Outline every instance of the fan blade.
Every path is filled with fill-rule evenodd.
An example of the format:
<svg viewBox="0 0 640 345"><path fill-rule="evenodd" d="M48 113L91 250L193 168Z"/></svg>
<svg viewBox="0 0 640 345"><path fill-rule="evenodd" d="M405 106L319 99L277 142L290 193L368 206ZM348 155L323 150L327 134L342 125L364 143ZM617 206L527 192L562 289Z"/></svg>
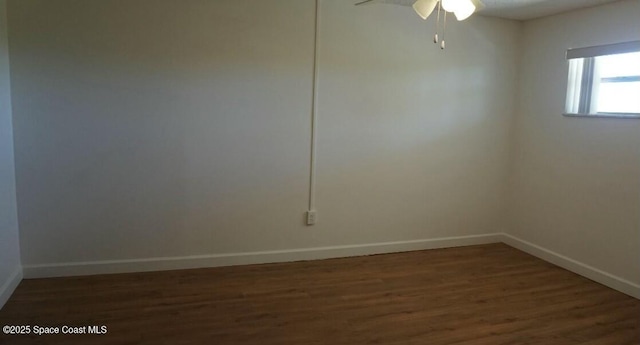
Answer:
<svg viewBox="0 0 640 345"><path fill-rule="evenodd" d="M476 8L476 12L479 11L483 10L486 6L482 1L478 0L472 0L472 2L475 6Z"/></svg>

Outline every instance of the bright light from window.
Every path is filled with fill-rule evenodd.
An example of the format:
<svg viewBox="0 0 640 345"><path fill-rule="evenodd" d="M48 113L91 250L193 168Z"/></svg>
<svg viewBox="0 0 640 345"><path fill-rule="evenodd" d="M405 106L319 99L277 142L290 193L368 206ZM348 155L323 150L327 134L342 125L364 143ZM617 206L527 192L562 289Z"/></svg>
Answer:
<svg viewBox="0 0 640 345"><path fill-rule="evenodd" d="M640 76L640 52L636 52L634 53L630 53L613 55L601 56L597 57L596 59L600 69L600 77L618 77L632 75Z"/></svg>
<svg viewBox="0 0 640 345"><path fill-rule="evenodd" d="M640 53L629 53L625 54L596 57L596 69L599 79L594 81L594 83L599 82L597 95L597 99L595 104L597 113L635 113L640 114Z"/></svg>

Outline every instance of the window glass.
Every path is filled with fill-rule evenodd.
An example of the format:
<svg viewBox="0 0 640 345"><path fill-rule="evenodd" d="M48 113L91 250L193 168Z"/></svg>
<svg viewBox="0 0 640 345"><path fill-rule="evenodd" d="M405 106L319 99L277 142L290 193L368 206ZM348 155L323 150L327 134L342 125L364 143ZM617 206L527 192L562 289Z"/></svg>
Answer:
<svg viewBox="0 0 640 345"><path fill-rule="evenodd" d="M569 58L569 75L567 91L566 114L627 116L640 117L640 52L633 51L616 54L609 54L602 52L600 56L590 56ZM594 51L599 47L590 47L583 51Z"/></svg>

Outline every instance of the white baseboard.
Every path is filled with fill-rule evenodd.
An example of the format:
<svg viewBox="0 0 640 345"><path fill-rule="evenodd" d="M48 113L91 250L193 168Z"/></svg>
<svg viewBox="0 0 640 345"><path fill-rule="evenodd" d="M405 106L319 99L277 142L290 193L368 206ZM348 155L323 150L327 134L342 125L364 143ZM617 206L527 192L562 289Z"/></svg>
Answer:
<svg viewBox="0 0 640 345"><path fill-rule="evenodd" d="M19 284L23 278L23 271L21 267L18 267L8 279L4 282L0 288L0 309L3 307Z"/></svg>
<svg viewBox="0 0 640 345"><path fill-rule="evenodd" d="M22 278L39 278L139 272L200 268L268 263L301 261L400 252L464 246L503 242L508 245L633 297L640 299L640 285L634 283L516 237L502 233L443 238L356 245L350 245L284 250L174 257L163 257L143 259L80 262L34 265L23 265L23 271L19 271L0 289L0 306L5 302Z"/></svg>
<svg viewBox="0 0 640 345"><path fill-rule="evenodd" d="M138 272L201 268L240 265L299 261L378 254L431 249L475 245L501 242L502 234L492 234L392 242L358 245L351 245L285 250L222 254L175 257L164 257L143 259L81 262L34 265L24 265L23 269L25 278L39 278Z"/></svg>
<svg viewBox="0 0 640 345"><path fill-rule="evenodd" d="M575 260L516 237L508 234L502 234L502 242L508 245L568 270L611 288L626 294L635 298L640 299L640 285L634 283L624 279Z"/></svg>

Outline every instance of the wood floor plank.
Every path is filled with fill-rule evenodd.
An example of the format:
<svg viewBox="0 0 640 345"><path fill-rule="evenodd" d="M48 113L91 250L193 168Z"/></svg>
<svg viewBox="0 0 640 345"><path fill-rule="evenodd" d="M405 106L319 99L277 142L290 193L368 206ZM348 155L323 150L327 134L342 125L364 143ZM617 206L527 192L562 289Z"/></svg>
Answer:
<svg viewBox="0 0 640 345"><path fill-rule="evenodd" d="M538 344L640 345L640 301L502 244L326 260L160 272L46 279L24 280L0 313L0 325L80 326L91 325L107 325L107 335L0 335L0 344L369 344L463 344L467 345Z"/></svg>

